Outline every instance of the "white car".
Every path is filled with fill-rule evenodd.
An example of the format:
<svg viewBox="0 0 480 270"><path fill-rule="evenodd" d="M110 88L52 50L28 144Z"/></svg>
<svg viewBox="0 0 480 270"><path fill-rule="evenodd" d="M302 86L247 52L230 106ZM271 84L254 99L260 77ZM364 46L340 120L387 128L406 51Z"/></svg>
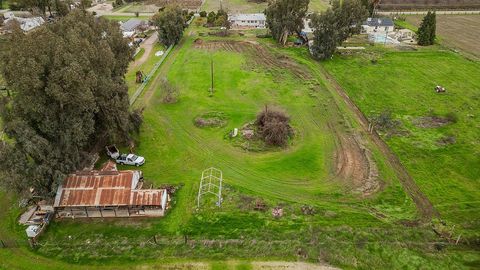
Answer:
<svg viewBox="0 0 480 270"><path fill-rule="evenodd" d="M132 154L121 154L116 160L117 163L124 165L129 165L140 166L144 164L145 162L145 161L144 157L139 156Z"/></svg>

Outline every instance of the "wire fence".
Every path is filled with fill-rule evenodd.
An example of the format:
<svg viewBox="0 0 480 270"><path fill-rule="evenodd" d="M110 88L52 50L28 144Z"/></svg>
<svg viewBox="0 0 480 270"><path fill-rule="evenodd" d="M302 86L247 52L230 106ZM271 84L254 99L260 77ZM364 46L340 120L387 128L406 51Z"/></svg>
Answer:
<svg viewBox="0 0 480 270"><path fill-rule="evenodd" d="M175 45L170 45L165 52L162 57L155 65L146 77L142 83L137 89L134 94L130 97L129 104L131 106L135 103L138 98L142 93L148 84L150 80L155 74L158 69L165 60ZM194 18L193 16L187 23L187 25L190 25Z"/></svg>
<svg viewBox="0 0 480 270"><path fill-rule="evenodd" d="M142 83L131 97L129 102L131 107L133 105L138 98L140 96L152 77L153 77L157 70L161 65L169 54L172 49L175 46L171 44L161 58L155 65L146 77Z"/></svg>

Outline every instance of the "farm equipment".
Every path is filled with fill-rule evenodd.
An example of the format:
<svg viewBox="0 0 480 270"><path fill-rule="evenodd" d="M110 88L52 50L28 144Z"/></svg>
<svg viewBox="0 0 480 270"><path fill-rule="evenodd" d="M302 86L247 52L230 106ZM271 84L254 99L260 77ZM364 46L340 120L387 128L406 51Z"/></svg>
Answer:
<svg viewBox="0 0 480 270"><path fill-rule="evenodd" d="M446 91L445 87L444 87L437 85L435 88L436 93L442 93L446 92Z"/></svg>
<svg viewBox="0 0 480 270"><path fill-rule="evenodd" d="M142 71L137 71L136 74L136 83L143 83L144 81L144 75Z"/></svg>

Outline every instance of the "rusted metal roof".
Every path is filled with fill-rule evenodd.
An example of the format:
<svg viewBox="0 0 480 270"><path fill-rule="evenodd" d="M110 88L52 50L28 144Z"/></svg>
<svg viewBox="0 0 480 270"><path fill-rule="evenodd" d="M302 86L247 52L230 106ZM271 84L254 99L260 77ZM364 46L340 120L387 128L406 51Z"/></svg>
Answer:
<svg viewBox="0 0 480 270"><path fill-rule="evenodd" d="M166 195L163 189L155 190L140 190L136 189L141 175L141 171L118 171L110 166L107 170L95 171L83 171L69 175L58 189L55 200L54 207L60 207L107 206L127 206L129 205L162 206L162 196Z"/></svg>
<svg viewBox="0 0 480 270"><path fill-rule="evenodd" d="M161 190L157 189L157 190L150 189L148 190L133 190L130 202L130 205L143 205L150 206L161 205L163 195L165 190Z"/></svg>

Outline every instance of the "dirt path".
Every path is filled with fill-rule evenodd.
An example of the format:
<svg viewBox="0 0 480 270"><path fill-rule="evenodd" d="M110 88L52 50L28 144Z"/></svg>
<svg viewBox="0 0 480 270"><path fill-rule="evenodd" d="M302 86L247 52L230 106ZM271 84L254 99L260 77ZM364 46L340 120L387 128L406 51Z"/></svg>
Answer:
<svg viewBox="0 0 480 270"><path fill-rule="evenodd" d="M370 196L380 190L381 185L379 180L377 167L369 151L362 142L361 134L349 134L336 125L328 125L336 137L335 172L335 179L342 181L347 190L359 194L364 197ZM200 39L196 39L193 48L205 50L220 50L231 51L250 55L251 66L261 66L272 71L288 70L295 76L303 80L310 80L314 78L312 72L306 67L301 65L291 58L284 55L276 54L264 47L253 41L239 41L227 40L207 41ZM312 121L320 128L313 115L305 121Z"/></svg>
<svg viewBox="0 0 480 270"><path fill-rule="evenodd" d="M421 217L422 221L426 222L430 221L433 217L438 217L439 214L427 197L422 192L406 169L401 163L397 156L392 152L388 146L375 131L371 133L368 132L369 122L365 116L349 97L343 89L331 75L327 71L320 67L320 72L324 75L347 105L354 113L363 129L377 146L383 154L388 160L389 163L395 171L402 185L414 202Z"/></svg>
<svg viewBox="0 0 480 270"><path fill-rule="evenodd" d="M158 34L156 31L140 45L140 48L142 48L145 50L142 56L140 59L133 61L130 67L131 68L135 68L143 64L150 56L150 54L154 46L158 39Z"/></svg>

